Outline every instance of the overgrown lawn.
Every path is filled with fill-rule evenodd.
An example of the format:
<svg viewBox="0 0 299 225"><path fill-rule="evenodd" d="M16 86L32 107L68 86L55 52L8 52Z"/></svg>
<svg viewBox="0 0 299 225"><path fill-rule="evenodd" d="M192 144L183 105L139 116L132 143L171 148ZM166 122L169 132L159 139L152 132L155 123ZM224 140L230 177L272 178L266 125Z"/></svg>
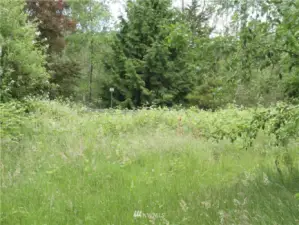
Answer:
<svg viewBox="0 0 299 225"><path fill-rule="evenodd" d="M214 121L222 115L233 118L231 109L213 113L206 112L198 113L189 111L141 110L135 113L110 112L102 113L88 112L76 106L69 106L54 102L37 102L34 107L34 111L21 124L18 120L19 132L13 137L8 134L8 129L2 131L1 166L1 224L10 225L55 225L104 224L108 225L157 224L169 224L173 225L184 224L196 225L201 224L280 225L299 224L299 202L294 195L299 192L299 160L298 139L292 139L287 147L278 147L272 144L272 138L261 132L250 149L242 149L242 138L232 143L225 139L218 141L201 136L199 131L195 134L190 124L196 125L202 121ZM234 112L245 120L250 117L250 111ZM274 165L276 159L280 166Z"/></svg>

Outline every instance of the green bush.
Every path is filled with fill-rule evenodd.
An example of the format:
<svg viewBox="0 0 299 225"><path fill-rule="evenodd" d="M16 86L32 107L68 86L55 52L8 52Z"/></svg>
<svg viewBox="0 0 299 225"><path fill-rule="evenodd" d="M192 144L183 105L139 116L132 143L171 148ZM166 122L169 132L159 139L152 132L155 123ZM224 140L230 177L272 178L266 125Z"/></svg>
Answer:
<svg viewBox="0 0 299 225"><path fill-rule="evenodd" d="M38 34L36 24L28 22L28 16L24 10L25 2L20 0L13 1L9 0L4 0L0 2L0 13L1 17L0 26L1 60L1 96L0 101L6 102L13 98L16 99L21 99L29 95L41 95L48 86L48 81L49 75L46 70L45 65L46 61L46 57L43 52L44 47L38 46L34 43Z"/></svg>
<svg viewBox="0 0 299 225"><path fill-rule="evenodd" d="M17 140L23 135L22 131L23 125L27 122L29 118L26 114L26 108L22 103L14 101L12 101L8 103L0 103L0 124L1 122L0 134L1 138L3 141L12 140L16 141Z"/></svg>

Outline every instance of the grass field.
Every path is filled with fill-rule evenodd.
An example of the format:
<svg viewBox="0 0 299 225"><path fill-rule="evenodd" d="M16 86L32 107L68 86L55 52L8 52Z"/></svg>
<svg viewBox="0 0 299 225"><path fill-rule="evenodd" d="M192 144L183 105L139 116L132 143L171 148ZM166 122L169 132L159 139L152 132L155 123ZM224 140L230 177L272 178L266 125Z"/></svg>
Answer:
<svg viewBox="0 0 299 225"><path fill-rule="evenodd" d="M260 132L252 146L246 150L242 148L243 139L241 138L232 143L225 138L219 141L207 138L205 134L211 133L221 127L230 133L233 126L251 120L251 110L224 109L218 112L197 112L193 110L140 110L133 114L125 114L119 111L101 113L89 112L76 106L63 105L56 102L38 102L31 116L11 122L11 136L3 131L1 141L1 224L6 225L111 225L158 224L217 225L221 224L232 225L299 225L299 201L295 196L299 191L299 138L292 139L287 147L278 147L272 144L272 137ZM275 164L275 159L280 159L279 168Z"/></svg>

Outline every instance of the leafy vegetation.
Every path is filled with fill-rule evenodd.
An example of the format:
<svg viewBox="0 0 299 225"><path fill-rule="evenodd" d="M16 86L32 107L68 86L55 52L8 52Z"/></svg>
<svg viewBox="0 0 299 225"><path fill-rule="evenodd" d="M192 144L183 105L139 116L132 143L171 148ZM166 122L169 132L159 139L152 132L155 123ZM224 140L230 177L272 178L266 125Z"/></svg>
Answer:
<svg viewBox="0 0 299 225"><path fill-rule="evenodd" d="M43 89L47 88L48 84L48 74L45 68L45 58L41 51L35 46L34 41L38 31L35 25L27 21L28 16L23 11L25 5L23 1L17 1L5 0L0 2L1 18L0 34L1 48L1 63L0 67L1 81L1 101L7 101L12 98L20 99L29 94L42 94Z"/></svg>
<svg viewBox="0 0 299 225"><path fill-rule="evenodd" d="M180 10L174 7L171 0L126 0L126 13L114 24L108 7L112 1L98 0L69 1L65 0L1 0L0 5L0 119L1 153L0 157L1 191L0 224L8 224L199 224L282 224L298 224L299 220L299 39L299 0L248 0L204 1L192 0ZM212 23L214 18L226 18L226 24Z"/></svg>
<svg viewBox="0 0 299 225"><path fill-rule="evenodd" d="M33 113L19 126L23 132L17 145L9 141L2 143L1 162L1 224L78 224L82 223L87 224L198 224L199 219L204 224L283 224L297 224L299 212L298 201L294 196L299 190L299 178L298 135L289 140L287 147L276 146L275 136L269 137L267 132L260 132L247 150L243 149L244 137L232 142L227 137L217 142L213 141L219 127L228 132L256 120L254 110L230 108L221 110L214 113L194 110L173 110L163 109L141 110L135 112L109 111L101 113L91 112L85 107L73 104L44 101L34 101L27 103ZM282 125L281 129L288 127Z"/></svg>
<svg viewBox="0 0 299 225"><path fill-rule="evenodd" d="M155 105L162 106L196 106L206 109L215 109L223 107L229 103L247 106L254 106L258 104L269 106L280 101L298 103L298 19L298 1L289 0L283 1L217 1L204 4L195 0L182 11L172 7L172 0L150 0L126 1L126 16L121 17L118 25L112 25L108 1L39 1L14 1L6 0L2 3L1 42L2 99L22 98L30 94L41 94L42 89L51 99L64 98L72 98L96 107L106 107L111 105L110 86L115 89L113 104L123 108L132 108ZM213 26L210 21L216 16L226 19L228 27L222 27L222 33L217 33L219 26ZM10 18L21 18L13 22ZM23 63L22 58L30 60Z"/></svg>

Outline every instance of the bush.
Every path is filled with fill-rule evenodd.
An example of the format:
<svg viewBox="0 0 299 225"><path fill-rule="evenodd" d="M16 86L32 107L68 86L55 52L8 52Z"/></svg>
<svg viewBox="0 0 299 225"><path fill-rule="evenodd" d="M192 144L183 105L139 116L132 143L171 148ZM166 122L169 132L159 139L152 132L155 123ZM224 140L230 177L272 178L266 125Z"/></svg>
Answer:
<svg viewBox="0 0 299 225"><path fill-rule="evenodd" d="M16 101L12 101L8 103L0 103L0 110L1 114L0 124L1 122L0 134L1 138L4 142L8 140L13 140L15 141L19 139L22 135L22 128L24 124L28 119L26 115L26 107L21 103Z"/></svg>

